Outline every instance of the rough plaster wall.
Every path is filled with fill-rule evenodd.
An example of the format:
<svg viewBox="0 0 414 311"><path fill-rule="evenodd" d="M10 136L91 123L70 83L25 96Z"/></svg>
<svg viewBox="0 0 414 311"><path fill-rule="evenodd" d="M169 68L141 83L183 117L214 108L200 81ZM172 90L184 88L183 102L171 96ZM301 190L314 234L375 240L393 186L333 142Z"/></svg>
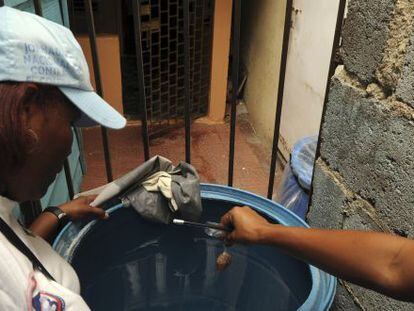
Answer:
<svg viewBox="0 0 414 311"><path fill-rule="evenodd" d="M381 63L376 70L376 77L383 87L389 89L390 93L395 89L401 74L401 70L410 40L411 29L414 17L414 1L410 0L402 0L396 2L393 14L395 16L391 21L389 27L389 33L387 43L384 51L384 55Z"/></svg>
<svg viewBox="0 0 414 311"><path fill-rule="evenodd" d="M286 74L279 147L283 155L287 160L296 141L303 137L316 134L319 129L325 92L326 82L337 14L339 0L295 0L293 4L292 19ZM258 134L270 145L273 138L274 119L276 102L281 50L284 22L285 1L277 1L261 0L259 1L245 1L243 5L242 52L243 63L247 66L248 76L245 92L245 100L255 128Z"/></svg>
<svg viewBox="0 0 414 311"><path fill-rule="evenodd" d="M258 135L263 138L268 145L272 143L273 135L276 103L281 51L284 22L284 16L286 1L261 0L259 1L244 1L242 11L241 48L241 58L246 67L248 75L248 79L245 87L244 96L251 120Z"/></svg>
<svg viewBox="0 0 414 311"><path fill-rule="evenodd" d="M414 237L414 143L414 22L413 1L405 0L349 0L348 17L344 24L342 54L345 66L338 68L332 81L322 129L320 154L316 164L311 205L308 217L310 224L317 227L368 230L372 230L405 236ZM332 310L414 310L414 304L403 303L354 285L341 281L338 289L338 293Z"/></svg>

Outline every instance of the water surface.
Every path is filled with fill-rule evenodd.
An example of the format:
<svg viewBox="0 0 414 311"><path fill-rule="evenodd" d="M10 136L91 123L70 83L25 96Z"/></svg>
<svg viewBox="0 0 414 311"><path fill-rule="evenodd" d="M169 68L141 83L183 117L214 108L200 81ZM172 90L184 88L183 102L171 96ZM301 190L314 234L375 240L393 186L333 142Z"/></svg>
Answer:
<svg viewBox="0 0 414 311"><path fill-rule="evenodd" d="M100 221L82 239L73 257L72 263L78 273L82 288L82 295L92 310L276 310L295 310L302 304L309 294L311 283L309 269L306 265L269 247L236 245L226 249L232 256L232 263L225 271L216 271L216 258L224 249L223 243L206 235L203 230L183 227L149 224L143 220L132 210L125 209L114 212L108 221ZM203 220L218 221L220 217L229 207L221 202L219 207L215 202L205 201L204 206Z"/></svg>

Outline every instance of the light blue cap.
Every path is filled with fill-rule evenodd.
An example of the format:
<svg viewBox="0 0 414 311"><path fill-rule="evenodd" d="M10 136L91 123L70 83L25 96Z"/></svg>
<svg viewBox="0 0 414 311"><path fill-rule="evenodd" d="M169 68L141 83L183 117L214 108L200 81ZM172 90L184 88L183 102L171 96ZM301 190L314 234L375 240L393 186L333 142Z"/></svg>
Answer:
<svg viewBox="0 0 414 311"><path fill-rule="evenodd" d="M90 82L89 68L82 50L79 44L70 30L65 27L33 14L17 10L3 5L0 9L0 81L13 81L43 83L57 86L62 92L82 113L80 120L74 125L83 127L99 124L108 128L119 129L125 126L127 120L103 99L96 94Z"/></svg>

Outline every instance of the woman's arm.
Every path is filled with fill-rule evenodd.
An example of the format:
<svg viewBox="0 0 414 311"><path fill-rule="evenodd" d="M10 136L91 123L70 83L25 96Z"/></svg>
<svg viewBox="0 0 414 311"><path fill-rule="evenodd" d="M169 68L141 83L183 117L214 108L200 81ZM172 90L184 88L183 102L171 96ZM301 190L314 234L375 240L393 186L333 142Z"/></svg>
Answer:
<svg viewBox="0 0 414 311"><path fill-rule="evenodd" d="M246 243L259 243L278 247L291 255L307 262L343 279L377 291L397 299L414 302L414 241L405 238L379 233L371 232L311 229L294 227L287 227L268 223L266 220L248 207L235 207L222 217L221 223L235 228L226 238L229 243L239 242Z"/></svg>
<svg viewBox="0 0 414 311"><path fill-rule="evenodd" d="M87 196L83 197L80 197L74 200L60 206L59 207L62 211L66 213L71 220L75 220L87 218L99 218L104 219L108 217L107 213L103 209L96 207L91 207L89 204L93 201L96 196ZM59 225L59 221L57 217L52 213L44 212L34 221L30 227L30 230L35 234L39 236L48 241L55 235Z"/></svg>

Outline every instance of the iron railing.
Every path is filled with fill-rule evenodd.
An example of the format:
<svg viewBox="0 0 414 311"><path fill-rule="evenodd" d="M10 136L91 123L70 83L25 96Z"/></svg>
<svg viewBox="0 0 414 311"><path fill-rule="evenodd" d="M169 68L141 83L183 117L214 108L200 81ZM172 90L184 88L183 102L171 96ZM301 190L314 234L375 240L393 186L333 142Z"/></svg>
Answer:
<svg viewBox="0 0 414 311"><path fill-rule="evenodd" d="M231 98L231 106L229 148L228 186L233 186L235 147L236 117L237 92L239 80L240 44L241 0L233 0L233 9L232 27L233 31L231 43L233 58L231 78L233 84ZM273 140L267 197L272 198L276 170L278 147L283 100L286 68L291 24L292 0L287 0L286 6L280 69ZM139 103L142 125L142 139L145 160L149 160L150 154L147 115L147 106L145 92L143 62L141 37L140 0L132 0L138 76ZM184 66L185 84L185 107L184 111L185 129L185 158L187 162L191 162L191 121L189 87L190 80L189 73L189 0L183 0L185 62ZM96 35L91 0L84 0L87 19L92 56L96 90L99 95L103 96L98 54L97 52ZM327 79L324 107L328 99L329 84L334 72L334 59L340 43L340 36L346 0L339 0L338 14L331 56L329 72ZM108 181L113 180L108 138L106 129L102 127L102 137L105 159L106 172ZM68 189L71 199L74 193L70 171L69 162L66 161L64 167ZM35 217L40 213L39 202L30 203L32 210L32 216ZM40 0L33 0L37 15L42 15L42 10ZM0 6L4 4L4 0L0 0ZM320 147L318 142L317 155Z"/></svg>
<svg viewBox="0 0 414 311"><path fill-rule="evenodd" d="M240 37L241 5L241 1L235 0L233 3L232 30L233 30L231 46L232 52L232 70L231 74L232 86L231 103L230 126L229 149L229 155L228 178L228 186L233 186L234 168L235 146L236 115L237 95L237 91L239 88L239 75L240 53Z"/></svg>

